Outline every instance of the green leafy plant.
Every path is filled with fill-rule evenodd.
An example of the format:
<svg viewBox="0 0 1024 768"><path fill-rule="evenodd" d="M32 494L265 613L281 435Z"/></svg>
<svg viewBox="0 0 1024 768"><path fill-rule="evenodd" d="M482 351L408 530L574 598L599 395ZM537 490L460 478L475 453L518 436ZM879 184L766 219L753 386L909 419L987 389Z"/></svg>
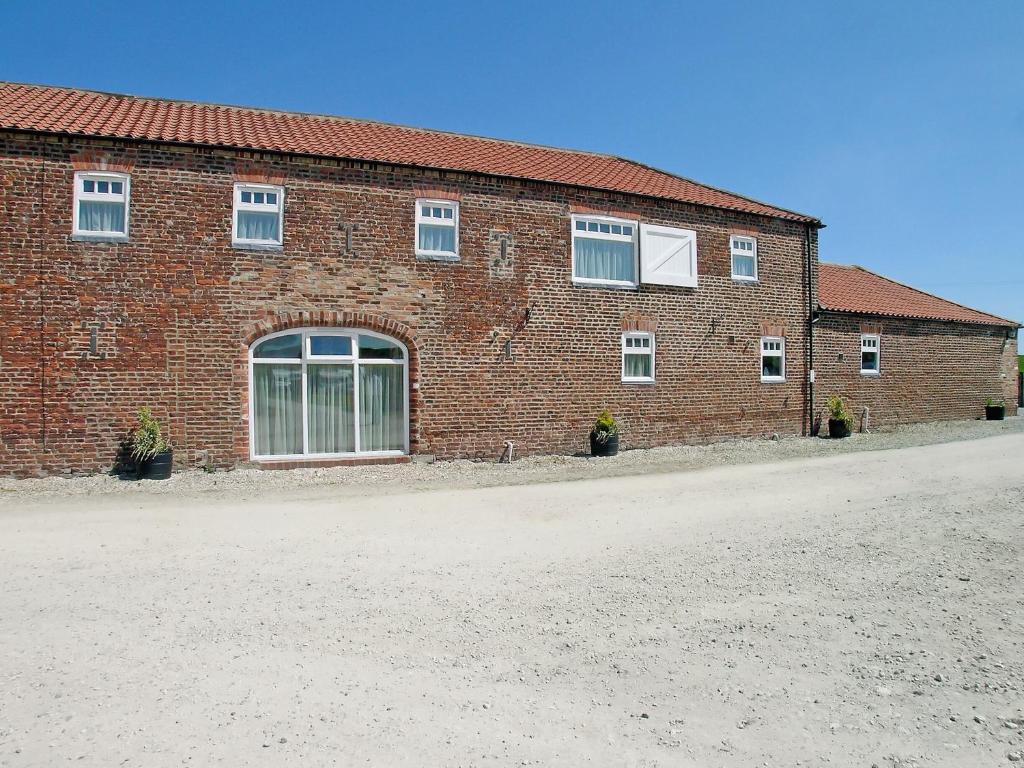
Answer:
<svg viewBox="0 0 1024 768"><path fill-rule="evenodd" d="M853 418L848 411L846 404L842 397L838 396L833 396L827 399L826 405L830 419L844 422L848 428L852 428L853 422Z"/></svg>
<svg viewBox="0 0 1024 768"><path fill-rule="evenodd" d="M133 459L138 462L146 461L171 448L168 440L163 436L161 426L148 407L139 408L137 416L138 420L131 433L130 440L130 452Z"/></svg>
<svg viewBox="0 0 1024 768"><path fill-rule="evenodd" d="M608 438L619 433L619 427L609 409L605 408L598 417L593 426L592 431L599 443L607 442Z"/></svg>
<svg viewBox="0 0 1024 768"><path fill-rule="evenodd" d="M1001 399L988 398L985 403L986 407L1005 407L1005 402Z"/></svg>

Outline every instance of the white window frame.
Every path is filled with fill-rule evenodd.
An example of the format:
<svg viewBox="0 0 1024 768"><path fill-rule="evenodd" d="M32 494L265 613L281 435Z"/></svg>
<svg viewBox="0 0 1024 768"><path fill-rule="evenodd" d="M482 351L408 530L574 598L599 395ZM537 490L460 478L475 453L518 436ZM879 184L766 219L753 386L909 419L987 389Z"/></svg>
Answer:
<svg viewBox="0 0 1024 768"><path fill-rule="evenodd" d="M639 250L639 221L599 215L575 215L571 215L570 231L572 278L573 284L592 285L629 289L634 289L639 285L640 275ZM578 276L575 246L577 234L577 222L594 223L598 225L618 226L628 226L632 227L630 236L610 232L590 231L579 233L589 239L605 239L620 242L631 242L633 247L634 281L608 280Z"/></svg>
<svg viewBox="0 0 1024 768"><path fill-rule="evenodd" d="M283 186L267 184L240 182L236 182L233 187L232 234L232 245L246 247L256 246L273 247L279 247L283 246L284 231L283 226L284 222L283 218L285 190ZM276 212L278 217L278 236L277 240L241 238L238 235L238 215L240 211L244 211L264 213ZM243 191L262 193L272 192L277 194L277 201L276 206L271 204L245 203L241 202L241 195Z"/></svg>
<svg viewBox="0 0 1024 768"><path fill-rule="evenodd" d="M626 383L653 383L655 379L655 334L648 332L624 332L621 337L621 382ZM649 354L651 363L651 375L647 377L626 376L626 358L627 352L632 355L643 354ZM627 347L627 339L650 339L649 353L639 352L634 348Z"/></svg>
<svg viewBox="0 0 1024 768"><path fill-rule="evenodd" d="M74 174L73 203L73 236L86 239L112 241L126 241L129 237L130 194L130 175L125 173L102 171L79 171ZM112 231L82 230L79 228L80 220L80 201L108 202L119 202L124 204L124 232ZM83 184L85 180L123 183L123 194L88 192L84 191Z"/></svg>
<svg viewBox="0 0 1024 768"><path fill-rule="evenodd" d="M289 329L262 336L249 345L248 391L249 439L250 460L262 463L322 460L356 457L393 456L409 454L409 348L399 340L387 335L357 328L306 327ZM256 453L254 378L254 366L262 364L278 364L301 365L302 377L302 398L303 452L298 454L282 454L260 455ZM356 420L354 434L354 451L339 453L309 453L309 439L307 366L332 362L353 364L353 409ZM360 411L359 370L362 365L399 365L403 366L404 396L403 408L404 428L403 450L360 451L359 415ZM254 351L259 344L270 339L301 333L301 358L254 358ZM376 358L360 360L358 356L358 339L360 335L378 338L396 345L402 350L403 356L400 360ZM341 356L310 355L309 337L326 335L350 337L352 354Z"/></svg>
<svg viewBox="0 0 1024 768"><path fill-rule="evenodd" d="M730 235L730 262L732 277L733 281L750 282L758 282L758 276L757 238L751 236L739 235ZM754 268L752 276L737 274L735 268L735 259L737 256L744 258L753 258ZM749 252L735 248L737 242L749 242L752 246L752 250Z"/></svg>
<svg viewBox="0 0 1024 768"><path fill-rule="evenodd" d="M786 379L786 352L785 337L777 336L762 336L760 343L759 369L761 373L761 381L764 383L773 383L784 382ZM763 374L764 368L763 362L765 357L781 357L781 376L766 376ZM780 342L779 350L766 350L765 345L770 342Z"/></svg>
<svg viewBox="0 0 1024 768"><path fill-rule="evenodd" d="M415 256L420 257L454 260L459 260L459 201L425 198L418 198L415 205L415 228L414 235ZM420 240L419 235L421 223L433 226L449 226L448 221L452 221L451 225L454 230L454 251L433 250L423 249L419 247ZM449 209L453 211L453 215L450 220L442 218L426 217L421 213L424 206L434 208Z"/></svg>
<svg viewBox="0 0 1024 768"><path fill-rule="evenodd" d="M881 376L880 334L861 334L860 373L865 376ZM863 366L863 357L865 351L875 353L876 364L876 368L872 369L865 369ZM874 348L865 348L865 342L874 340Z"/></svg>

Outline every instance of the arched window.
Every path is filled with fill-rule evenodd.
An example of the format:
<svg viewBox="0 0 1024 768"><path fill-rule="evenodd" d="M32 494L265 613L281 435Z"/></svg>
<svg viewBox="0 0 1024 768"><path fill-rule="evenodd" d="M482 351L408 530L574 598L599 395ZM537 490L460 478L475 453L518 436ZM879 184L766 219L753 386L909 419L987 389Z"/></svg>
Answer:
<svg viewBox="0 0 1024 768"><path fill-rule="evenodd" d="M362 330L311 328L273 333L253 343L250 348L250 451L253 459L325 458L352 455L398 454L408 452L407 351L403 344L386 336Z"/></svg>

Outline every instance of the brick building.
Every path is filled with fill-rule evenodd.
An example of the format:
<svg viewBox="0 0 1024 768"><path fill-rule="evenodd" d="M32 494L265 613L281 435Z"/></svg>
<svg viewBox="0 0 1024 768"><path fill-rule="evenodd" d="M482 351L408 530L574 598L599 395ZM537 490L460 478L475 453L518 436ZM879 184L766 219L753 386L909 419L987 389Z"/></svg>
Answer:
<svg viewBox="0 0 1024 768"><path fill-rule="evenodd" d="M885 427L897 424L948 419L966 419L982 417L986 399L1003 400L1010 415L1017 410L1017 323L959 305L896 282L859 267L822 263L819 268L819 301L814 333L814 365L822 399L835 393L844 396L856 417L863 418L866 407L870 427Z"/></svg>
<svg viewBox="0 0 1024 768"><path fill-rule="evenodd" d="M51 87L0 85L0 474L106 470L138 407L148 405L167 423L179 467L288 466L346 460L400 460L409 453L495 458L509 439L524 453L579 451L597 411L609 406L622 423L627 448L771 433L805 434L813 420L809 326L816 304L818 219L700 184L621 158L338 118L130 97Z"/></svg>

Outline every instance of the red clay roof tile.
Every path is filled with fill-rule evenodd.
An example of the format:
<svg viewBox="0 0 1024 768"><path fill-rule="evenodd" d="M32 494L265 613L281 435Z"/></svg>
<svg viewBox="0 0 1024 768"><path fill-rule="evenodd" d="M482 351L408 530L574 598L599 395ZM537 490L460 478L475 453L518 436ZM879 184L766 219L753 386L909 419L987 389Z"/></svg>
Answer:
<svg viewBox="0 0 1024 768"><path fill-rule="evenodd" d="M818 219L733 194L628 160L610 156L337 117L155 99L35 85L0 83L0 128L66 134L220 146L362 160L529 179L672 200L819 225Z"/></svg>
<svg viewBox="0 0 1024 768"><path fill-rule="evenodd" d="M1016 327L1019 323L966 307L896 282L860 267L825 263L821 263L819 273L819 308L826 310L862 314L950 321Z"/></svg>

